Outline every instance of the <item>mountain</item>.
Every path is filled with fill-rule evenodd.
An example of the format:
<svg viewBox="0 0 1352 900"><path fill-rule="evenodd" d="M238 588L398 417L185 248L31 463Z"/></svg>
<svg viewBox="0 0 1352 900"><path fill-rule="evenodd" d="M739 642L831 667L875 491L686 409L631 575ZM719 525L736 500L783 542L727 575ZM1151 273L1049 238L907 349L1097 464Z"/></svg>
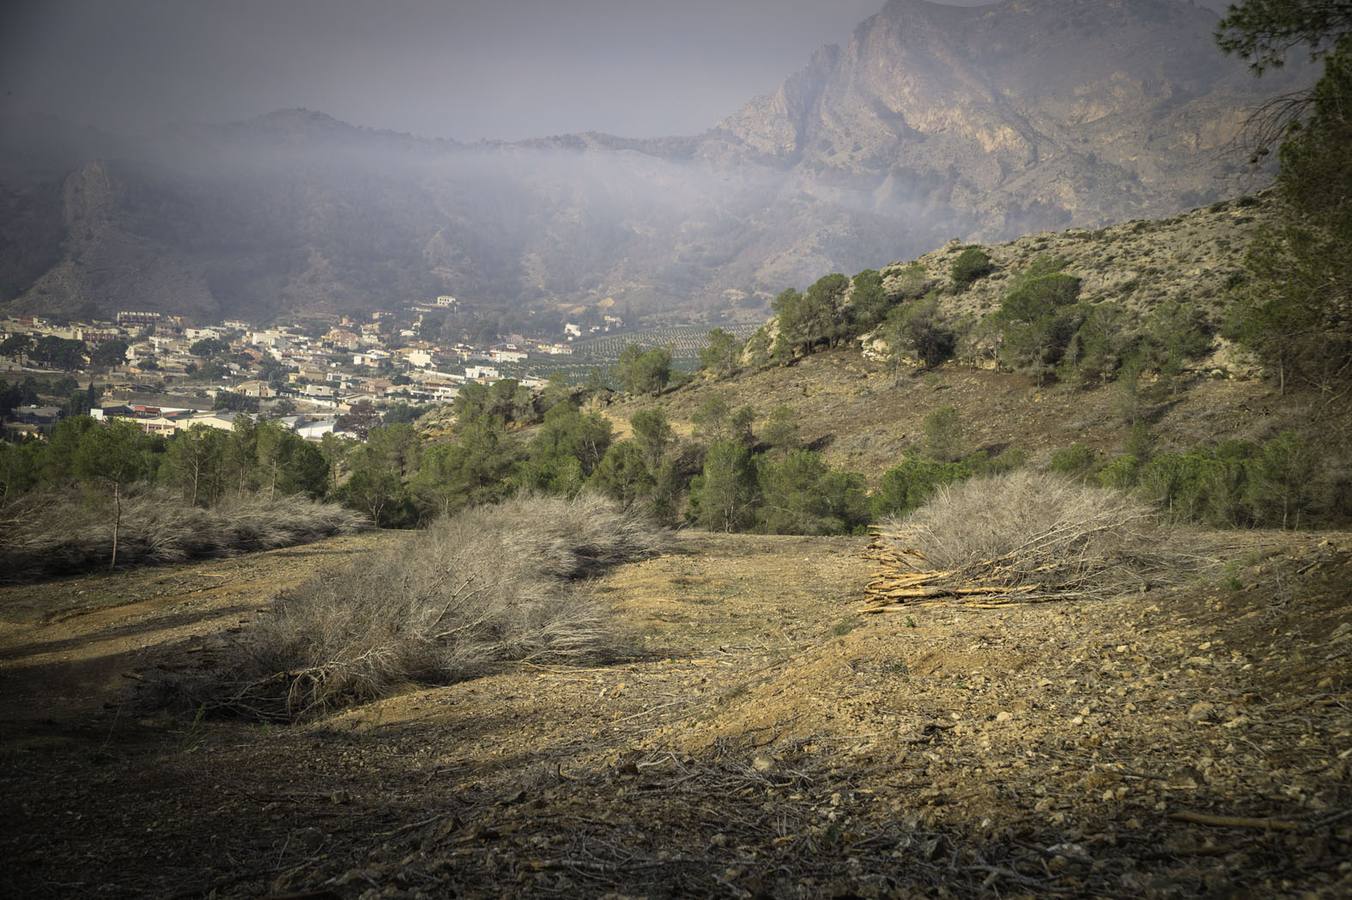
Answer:
<svg viewBox="0 0 1352 900"><path fill-rule="evenodd" d="M953 237L995 241L1031 231L1166 215L1254 187L1243 151L1233 144L1247 113L1266 97L1310 79L1302 66L1259 82L1213 47L1214 12L1178 0L1011 0L988 7L954 7L913 0L895 0L857 28L847 47L824 47L774 94L754 100L702 136L647 140L590 134L472 145L355 127L307 110L286 110L236 124L180 126L152 136L112 138L49 122L6 123L0 145L0 300L12 311L142 308L265 319L284 311L356 311L449 292L478 303L520 309L614 299L647 316L755 315L746 298L920 252Z"/></svg>
<svg viewBox="0 0 1352 900"><path fill-rule="evenodd" d="M1020 0L985 7L956 7L915 0L892 0L881 13L861 25L847 48L828 47L774 95L753 102L726 121L706 141L704 151L774 160L864 193L874 209L896 210L899 204L955 209L980 238L995 239L1054 225L1090 226L1133 217L1165 214L1233 193L1244 173L1242 154L1225 153L1247 115L1274 83L1257 83L1241 66L1220 56L1212 39L1217 17L1207 9L1170 0Z"/></svg>

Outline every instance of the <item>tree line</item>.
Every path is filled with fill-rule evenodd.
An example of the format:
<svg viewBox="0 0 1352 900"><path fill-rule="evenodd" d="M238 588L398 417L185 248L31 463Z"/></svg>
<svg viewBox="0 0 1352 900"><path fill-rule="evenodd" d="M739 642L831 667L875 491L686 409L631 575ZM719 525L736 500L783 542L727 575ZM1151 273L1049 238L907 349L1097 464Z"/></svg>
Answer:
<svg viewBox="0 0 1352 900"><path fill-rule="evenodd" d="M13 334L0 341L0 355L46 368L70 371L84 368L87 364L100 367L112 367L125 364L128 345L126 341L119 339L103 341L91 347L81 340L63 338L50 335L35 337L24 334Z"/></svg>

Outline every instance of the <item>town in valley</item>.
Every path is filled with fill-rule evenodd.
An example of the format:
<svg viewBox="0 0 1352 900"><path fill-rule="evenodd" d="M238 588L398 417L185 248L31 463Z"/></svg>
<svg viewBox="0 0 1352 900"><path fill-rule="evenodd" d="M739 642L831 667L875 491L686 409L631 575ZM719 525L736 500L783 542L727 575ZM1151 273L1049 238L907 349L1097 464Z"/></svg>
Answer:
<svg viewBox="0 0 1352 900"><path fill-rule="evenodd" d="M452 295L443 295L398 309L319 319L284 319L265 325L234 319L200 324L178 314L122 309L110 321L94 316L81 321L31 315L0 319L0 413L9 439L43 439L62 418L86 413L98 421L127 417L149 434L168 436L198 425L230 431L240 413L276 419L304 439L317 441L330 432L361 440L371 422L409 420L432 406L451 402L464 384L513 379L531 390L543 389L551 377L566 383L605 378L620 349L630 343L669 346L677 361L694 358L708 328L694 325L634 331L602 301L597 308L577 308L577 321L560 320L553 333L532 335L455 332L465 306ZM728 325L735 333L747 332L746 326Z"/></svg>

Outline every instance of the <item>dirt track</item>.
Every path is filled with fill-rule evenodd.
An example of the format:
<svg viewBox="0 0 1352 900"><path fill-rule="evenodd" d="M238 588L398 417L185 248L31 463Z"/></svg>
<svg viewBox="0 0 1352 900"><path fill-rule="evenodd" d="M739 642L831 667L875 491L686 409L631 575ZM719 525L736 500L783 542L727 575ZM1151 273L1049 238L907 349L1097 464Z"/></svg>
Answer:
<svg viewBox="0 0 1352 900"><path fill-rule="evenodd" d="M145 688L160 670L210 667L214 645L250 620L271 594L342 555L401 535L351 537L252 557L0 590L0 718L3 782L0 890L11 896L252 896L310 891L309 896L498 894L959 895L1260 896L1352 893L1352 666L1352 537L1248 535L1232 569L1178 594L985 610L929 605L906 615L857 616L865 575L862 540L684 534L674 554L614 571L596 586L644 640L644 654L628 664L584 669L522 667L466 683L410 692L306 726L272 729L152 709ZM1179 819L1200 813L1262 821L1215 826Z"/></svg>

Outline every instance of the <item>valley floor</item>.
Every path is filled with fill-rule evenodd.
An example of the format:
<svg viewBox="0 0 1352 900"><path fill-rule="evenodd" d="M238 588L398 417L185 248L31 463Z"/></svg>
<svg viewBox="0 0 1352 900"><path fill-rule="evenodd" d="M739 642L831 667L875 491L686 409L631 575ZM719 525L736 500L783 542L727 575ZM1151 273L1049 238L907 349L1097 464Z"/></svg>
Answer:
<svg viewBox="0 0 1352 900"><path fill-rule="evenodd" d="M1352 534L1199 533L1208 552L1237 562L1178 593L1150 591L1108 602L1054 603L988 609L936 604L882 617L858 614L869 571L864 540L684 533L669 556L616 569L594 585L641 637L644 650L628 663L584 669L523 665L463 684L413 691L300 727L271 728L155 710L149 701L158 672L198 669L276 593L345 554L406 537L397 533L359 535L249 557L0 589L0 886L6 896L391 896L497 895L960 896L1348 896L1352 887Z"/></svg>

